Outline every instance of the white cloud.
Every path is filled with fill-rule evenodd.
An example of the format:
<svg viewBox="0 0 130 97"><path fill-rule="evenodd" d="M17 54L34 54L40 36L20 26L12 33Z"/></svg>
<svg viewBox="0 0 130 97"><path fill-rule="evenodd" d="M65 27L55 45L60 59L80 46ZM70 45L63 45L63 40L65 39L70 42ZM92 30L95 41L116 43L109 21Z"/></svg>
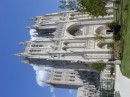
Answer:
<svg viewBox="0 0 130 97"><path fill-rule="evenodd" d="M52 87L50 87L50 92L53 93L54 92L54 88Z"/></svg>
<svg viewBox="0 0 130 97"><path fill-rule="evenodd" d="M34 65L30 64L32 65L34 70L35 70L36 74L36 80L38 85L42 87L46 85L43 81L44 81L45 78L47 78L47 75L45 71L45 67L43 65L37 66L38 65Z"/></svg>
<svg viewBox="0 0 130 97"><path fill-rule="evenodd" d="M56 97L57 96L53 93L52 97Z"/></svg>
<svg viewBox="0 0 130 97"><path fill-rule="evenodd" d="M37 84L42 87L44 87L44 86L43 82L37 79L35 80L37 80Z"/></svg>
<svg viewBox="0 0 130 97"><path fill-rule="evenodd" d="M69 94L72 94L72 90L70 88L69 90Z"/></svg>

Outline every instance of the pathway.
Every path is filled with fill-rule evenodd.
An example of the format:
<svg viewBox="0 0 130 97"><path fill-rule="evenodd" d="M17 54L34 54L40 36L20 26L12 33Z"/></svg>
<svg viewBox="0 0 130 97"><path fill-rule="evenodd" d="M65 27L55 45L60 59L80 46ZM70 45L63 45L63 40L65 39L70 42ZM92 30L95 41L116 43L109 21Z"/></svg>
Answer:
<svg viewBox="0 0 130 97"><path fill-rule="evenodd" d="M123 76L120 70L120 66L118 65L116 65L116 74L115 87L115 91L119 91L121 97L130 97L130 79L126 78L128 77Z"/></svg>

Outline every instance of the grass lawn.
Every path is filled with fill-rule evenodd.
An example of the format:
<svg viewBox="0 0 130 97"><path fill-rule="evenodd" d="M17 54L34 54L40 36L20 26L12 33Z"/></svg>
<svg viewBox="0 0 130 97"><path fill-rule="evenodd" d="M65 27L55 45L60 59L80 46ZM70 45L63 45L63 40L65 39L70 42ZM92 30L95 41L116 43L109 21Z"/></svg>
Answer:
<svg viewBox="0 0 130 97"><path fill-rule="evenodd" d="M124 75L129 78L130 78L130 0L121 0L121 1L120 5L114 5L119 8L117 9L119 10L115 11L115 16L116 16L115 20L118 21L120 22L118 23L120 23L122 27L121 32L122 35L121 40L123 43L123 54L121 66L121 70L123 74Z"/></svg>
<svg viewBox="0 0 130 97"><path fill-rule="evenodd" d="M124 36L124 44L123 57L121 66L121 70L123 74L124 75L130 78L130 0L123 0L126 1L125 3L129 4L127 5L128 7L127 13L128 11L127 16L127 20L126 25L127 23L126 29L126 33L124 32L125 33Z"/></svg>

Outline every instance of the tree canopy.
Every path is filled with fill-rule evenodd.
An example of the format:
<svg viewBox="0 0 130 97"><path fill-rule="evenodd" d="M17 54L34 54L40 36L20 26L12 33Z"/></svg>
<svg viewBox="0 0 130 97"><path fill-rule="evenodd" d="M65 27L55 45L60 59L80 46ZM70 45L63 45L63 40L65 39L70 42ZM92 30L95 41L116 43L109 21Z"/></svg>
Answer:
<svg viewBox="0 0 130 97"><path fill-rule="evenodd" d="M106 66L106 62L105 64L101 59L100 61L98 61L89 65L90 67L91 68L99 72L103 71Z"/></svg>
<svg viewBox="0 0 130 97"><path fill-rule="evenodd" d="M93 17L104 16L107 14L105 6L108 0L77 0L77 2L76 4L74 0L68 0L67 2L63 0L61 1L60 1L62 5L60 5L60 8L66 8L70 10L73 9L73 10L77 10L79 12L86 12L91 16Z"/></svg>
<svg viewBox="0 0 130 97"><path fill-rule="evenodd" d="M64 9L75 10L76 8L76 2L75 1L67 0L69 1L61 0L60 0L61 6L60 4L59 8Z"/></svg>

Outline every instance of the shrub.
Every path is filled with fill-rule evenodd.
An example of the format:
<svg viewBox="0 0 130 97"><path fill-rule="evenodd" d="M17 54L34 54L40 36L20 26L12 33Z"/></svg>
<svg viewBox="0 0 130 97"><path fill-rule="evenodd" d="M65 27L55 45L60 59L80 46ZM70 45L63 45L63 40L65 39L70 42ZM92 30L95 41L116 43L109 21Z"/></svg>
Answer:
<svg viewBox="0 0 130 97"><path fill-rule="evenodd" d="M116 68L112 67L110 69L110 73L112 76L115 71L114 69Z"/></svg>
<svg viewBox="0 0 130 97"><path fill-rule="evenodd" d="M119 4L120 4L120 0L115 0L114 3Z"/></svg>
<svg viewBox="0 0 130 97"><path fill-rule="evenodd" d="M118 31L118 33L114 33L113 36L113 40L117 41L121 39L121 35Z"/></svg>
<svg viewBox="0 0 130 97"><path fill-rule="evenodd" d="M114 57L121 60L123 55L123 41L119 40L120 41L115 42L114 49Z"/></svg>
<svg viewBox="0 0 130 97"><path fill-rule="evenodd" d="M120 31L121 29L121 25L120 25L116 22L114 21L110 23L106 23L107 28L108 26L112 31L113 29L114 34L113 32L113 38L116 42L117 41L121 39L121 35Z"/></svg>
<svg viewBox="0 0 130 97"><path fill-rule="evenodd" d="M112 42L107 44L108 45L108 49L109 47L113 49L114 47L114 43Z"/></svg>
<svg viewBox="0 0 130 97"><path fill-rule="evenodd" d="M108 23L106 23L106 26L113 30L114 28L118 23L113 21L114 22Z"/></svg>
<svg viewBox="0 0 130 97"><path fill-rule="evenodd" d="M113 21L110 23L106 23L107 28L108 27L115 32L119 32L121 28L121 25L118 24L118 22Z"/></svg>
<svg viewBox="0 0 130 97"><path fill-rule="evenodd" d="M90 68L91 68L99 72L103 71L106 66L106 64L102 61L97 61L97 62L90 64Z"/></svg>

